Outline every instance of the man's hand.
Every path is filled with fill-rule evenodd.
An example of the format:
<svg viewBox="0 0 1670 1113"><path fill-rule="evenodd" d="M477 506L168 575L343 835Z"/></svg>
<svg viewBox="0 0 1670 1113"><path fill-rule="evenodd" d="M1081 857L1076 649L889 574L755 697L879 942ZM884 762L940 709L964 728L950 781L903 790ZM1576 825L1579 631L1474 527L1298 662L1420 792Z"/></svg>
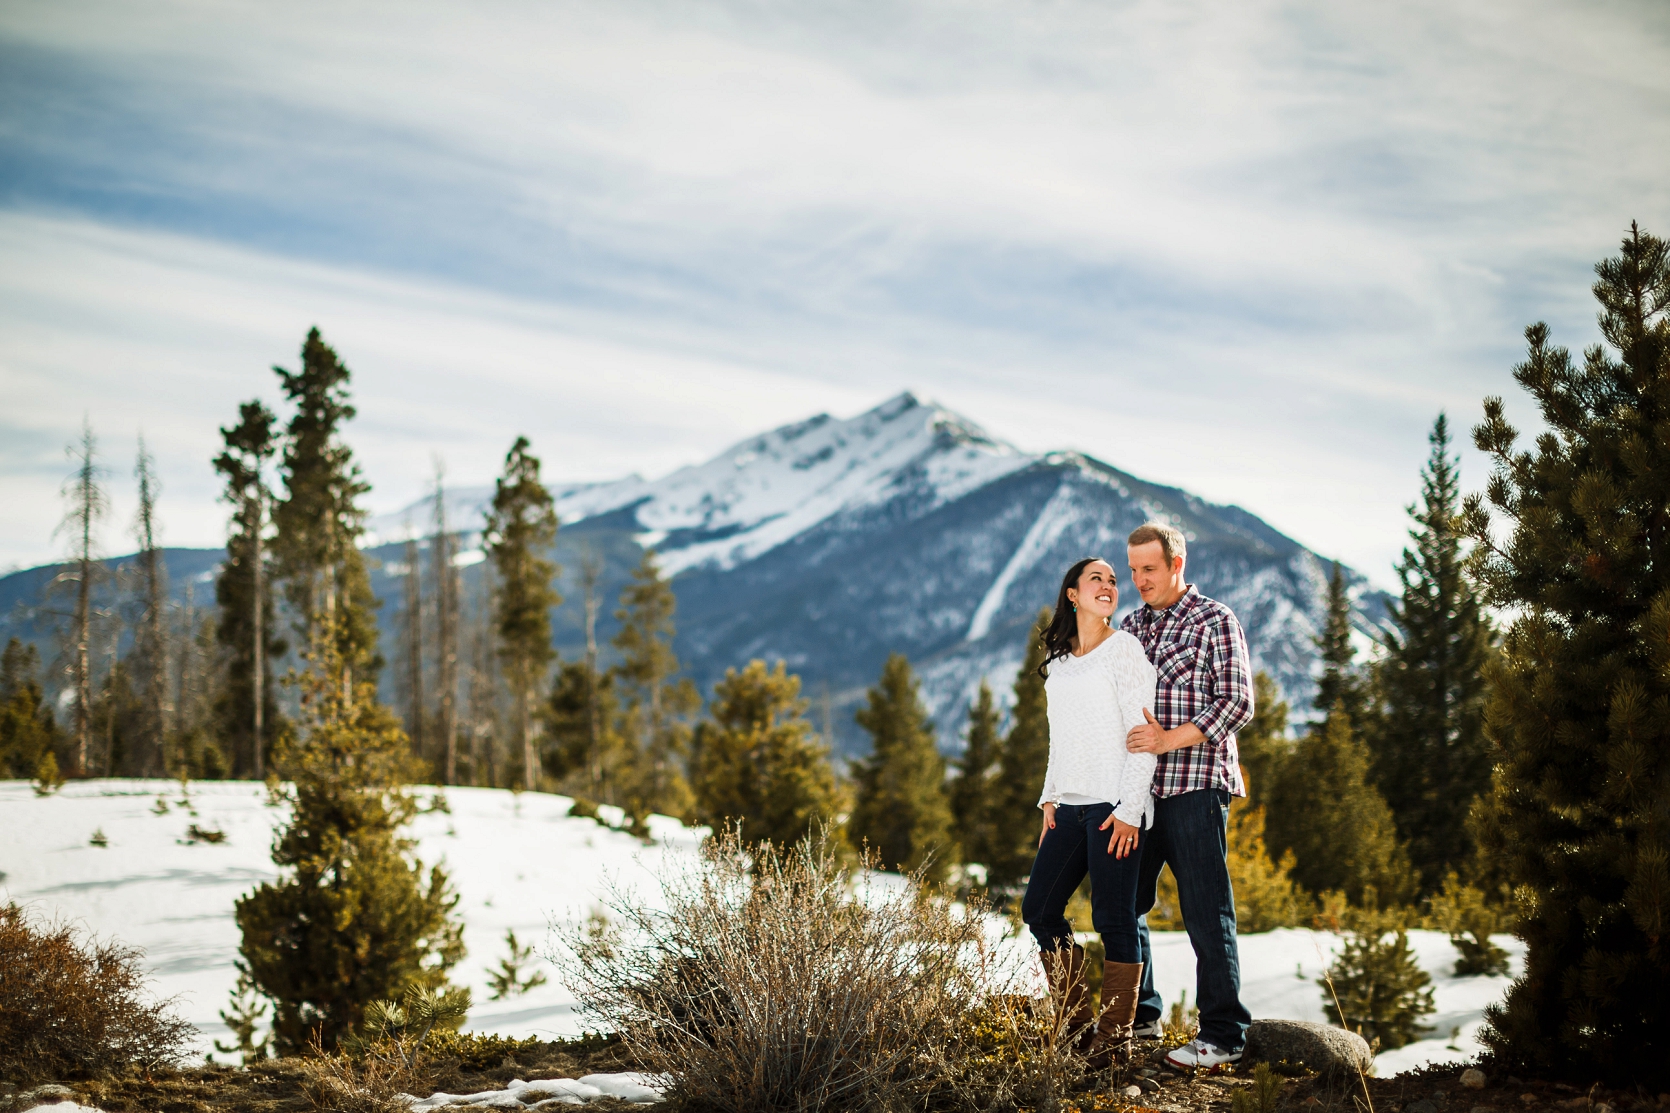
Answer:
<svg viewBox="0 0 1670 1113"><path fill-rule="evenodd" d="M1127 748L1129 752L1136 753L1162 754L1173 748L1168 743L1167 734L1150 711L1144 707L1143 711L1145 722L1131 729L1127 737Z"/></svg>
<svg viewBox="0 0 1670 1113"><path fill-rule="evenodd" d="M1146 722L1133 728L1127 735L1127 750L1133 753L1150 753L1159 755L1205 742L1207 737L1194 722L1186 722L1168 731L1163 729L1150 711L1145 708L1144 715Z"/></svg>

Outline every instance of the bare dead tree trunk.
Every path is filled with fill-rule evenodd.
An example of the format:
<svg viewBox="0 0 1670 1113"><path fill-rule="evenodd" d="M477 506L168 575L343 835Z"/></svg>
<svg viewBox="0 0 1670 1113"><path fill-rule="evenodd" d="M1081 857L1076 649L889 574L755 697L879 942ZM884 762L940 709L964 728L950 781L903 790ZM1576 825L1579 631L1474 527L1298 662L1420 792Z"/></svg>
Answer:
<svg viewBox="0 0 1670 1113"><path fill-rule="evenodd" d="M409 533L405 548L406 563L405 585L405 620L404 627L406 658L407 727L414 753L420 757L426 756L425 733L425 704L423 688L423 633L422 612L423 608L419 545Z"/></svg>
<svg viewBox="0 0 1670 1113"><path fill-rule="evenodd" d="M252 677L253 706L252 717L252 767L255 780L264 780L264 671L265 667L264 596L265 587L263 541L265 505L264 489L258 477L251 509L251 541L253 592L252 619L253 638L252 657L253 670Z"/></svg>
<svg viewBox="0 0 1670 1113"><path fill-rule="evenodd" d="M104 756L104 776L110 777L115 775L115 733L118 672L120 668L119 643L121 624L117 615L113 611L109 616L112 621L107 679L106 752Z"/></svg>
<svg viewBox="0 0 1670 1113"><path fill-rule="evenodd" d="M166 772L168 766L167 741L170 731L171 707L165 622L167 570L157 541L158 527L155 508L159 487L153 461L141 436L136 470L140 501L137 530L140 547L140 568L145 590L145 607L141 629L142 648L138 655L145 687L148 745L141 763L144 773L151 775Z"/></svg>
<svg viewBox="0 0 1670 1113"><path fill-rule="evenodd" d="M435 479L434 524L431 553L436 603L436 653L438 696L437 705L437 724L443 748L441 778L444 784L454 784L457 774L457 746L456 691L458 683L458 651L459 587L457 570L453 566L454 537L448 532L444 498L444 468L437 458Z"/></svg>
<svg viewBox="0 0 1670 1113"><path fill-rule="evenodd" d="M96 441L89 422L85 418L80 442L66 450L78 466L68 488L70 507L61 529L70 532L76 566L77 595L73 621L73 675L76 691L75 735L76 739L75 774L85 776L88 770L92 728L91 715L92 690L90 656L91 589L98 569L94 557L94 528L106 509L105 494L99 485L96 458Z"/></svg>

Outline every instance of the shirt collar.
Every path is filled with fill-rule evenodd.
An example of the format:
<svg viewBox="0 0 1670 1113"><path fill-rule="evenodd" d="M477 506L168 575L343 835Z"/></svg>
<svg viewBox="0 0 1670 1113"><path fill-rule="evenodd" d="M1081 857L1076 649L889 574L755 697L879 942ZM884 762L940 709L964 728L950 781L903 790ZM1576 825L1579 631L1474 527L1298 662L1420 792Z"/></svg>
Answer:
<svg viewBox="0 0 1670 1113"><path fill-rule="evenodd" d="M1186 583L1184 593L1170 606L1161 610L1144 603L1144 610L1148 612L1150 618L1156 618L1183 614L1192 608L1199 597L1196 586L1192 583Z"/></svg>

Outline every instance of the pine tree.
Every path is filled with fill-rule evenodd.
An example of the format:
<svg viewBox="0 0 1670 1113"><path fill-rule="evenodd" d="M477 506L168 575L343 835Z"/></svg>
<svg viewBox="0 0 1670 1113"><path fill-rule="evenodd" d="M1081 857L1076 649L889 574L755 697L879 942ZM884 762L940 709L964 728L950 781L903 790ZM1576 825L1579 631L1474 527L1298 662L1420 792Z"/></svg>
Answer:
<svg viewBox="0 0 1670 1113"><path fill-rule="evenodd" d="M1402 587L1401 602L1391 608L1399 629L1384 636L1385 655L1375 668L1376 691L1382 707L1371 736L1375 780L1391 808L1425 892L1436 891L1447 871L1465 865L1474 853L1466 821L1476 799L1488 789L1492 758L1484 731L1485 668L1493 652L1494 632L1463 572L1458 463L1450 454L1447 419L1440 413L1430 434L1431 454L1422 475L1422 505L1408 511L1417 524L1397 569Z"/></svg>
<svg viewBox="0 0 1670 1113"><path fill-rule="evenodd" d="M1503 1066L1565 1075L1573 1081L1664 1087L1670 1083L1670 830L1670 562L1670 245L1633 225L1620 254L1596 267L1602 338L1577 366L1541 322L1528 328L1529 355L1513 375L1535 400L1546 428L1531 451L1519 451L1501 398L1489 398L1474 443L1494 460L1487 501L1512 529L1502 540L1482 499L1469 497L1463 517L1475 547L1472 569L1486 603L1514 615L1500 658L1490 669L1490 735L1499 749L1493 796L1494 854L1505 860L1519 900L1518 934L1528 943L1525 971L1500 1007L1489 1010L1484 1038Z"/></svg>
<svg viewBox="0 0 1670 1113"><path fill-rule="evenodd" d="M633 755L634 775L626 807L635 818L654 812L683 818L690 815L694 801L681 767L689 752L690 720L700 708L701 698L692 680L678 677L681 667L674 649L676 598L670 585L660 574L654 550L646 550L621 595L621 605L614 615L621 626L613 642L622 659L612 671L623 698L620 732Z"/></svg>
<svg viewBox="0 0 1670 1113"><path fill-rule="evenodd" d="M143 606L136 628L135 644L130 656L130 670L142 695L139 749L134 765L142 776L164 775L168 768L167 740L171 727L171 686L166 667L169 656L167 641L167 568L157 539L161 529L156 514L156 501L160 491L154 460L140 437L135 474L138 480L139 508L135 525Z"/></svg>
<svg viewBox="0 0 1670 1113"><path fill-rule="evenodd" d="M74 571L58 578L76 583L76 598L71 636L72 654L71 672L75 688L72 771L77 776L90 775L90 750L93 736L92 653L92 592L94 581L101 570L96 558L95 532L109 505L101 483L101 469L97 462L97 443L89 422L85 420L80 440L66 449L77 469L65 488L67 513L58 530L70 538Z"/></svg>
<svg viewBox="0 0 1670 1113"><path fill-rule="evenodd" d="M1268 804L1284 763L1291 754L1294 745L1288 734L1289 705L1283 700L1278 683L1261 669L1254 677L1255 712L1252 721L1237 734L1237 746L1247 791L1246 803L1257 808Z"/></svg>
<svg viewBox="0 0 1670 1113"><path fill-rule="evenodd" d="M540 480L540 461L529 453L530 443L526 437L518 437L507 455L503 475L497 481L487 525L487 550L493 561L497 579L495 614L499 649L513 701L514 729L522 760L523 788L536 788L538 771L534 743L535 713L534 700L555 654L551 644L550 609L562 601L552 584L558 566L545 556L555 543L558 524L551 495Z"/></svg>
<svg viewBox="0 0 1670 1113"><path fill-rule="evenodd" d="M43 763L49 763L56 774L56 750L61 743L58 728L39 680L40 662L37 650L13 636L0 656L0 778L30 779L40 777Z"/></svg>
<svg viewBox="0 0 1670 1113"><path fill-rule="evenodd" d="M926 866L930 879L942 880L955 851L951 837L953 823L945 790L945 765L936 745L934 730L921 701L919 685L906 657L895 653L886 660L879 681L867 692L867 705L856 712L855 719L872 737L872 752L854 770L855 794L847 835L856 844L864 841L878 854L881 867L912 871Z"/></svg>
<svg viewBox="0 0 1670 1113"><path fill-rule="evenodd" d="M753 660L742 670L728 669L708 706L708 717L698 724L692 740L692 783L697 821L717 828L733 821L742 824L742 837L751 844L767 840L784 846L801 840L819 824L834 821L840 801L827 749L816 741L812 727L804 718L806 703L799 697L800 681L779 662L769 670L763 661Z"/></svg>
<svg viewBox="0 0 1670 1113"><path fill-rule="evenodd" d="M1285 851L1277 861L1272 859L1265 840L1266 813L1264 808L1238 799L1232 804L1227 833L1227 858L1237 914L1237 931L1244 933L1260 933L1283 927L1296 927L1308 921L1311 903L1291 877L1297 862L1292 850Z"/></svg>
<svg viewBox="0 0 1670 1113"><path fill-rule="evenodd" d="M216 708L217 731L236 755L234 767L264 780L270 741L287 728L280 715L270 663L288 652L288 643L278 632L264 536L269 495L264 476L265 465L277 451L276 418L260 401L251 401L240 405L238 425L220 429L224 447L212 464L226 481L222 499L233 508L232 529L216 586L218 617L215 635L225 662L225 684Z"/></svg>
<svg viewBox="0 0 1670 1113"><path fill-rule="evenodd" d="M304 696L306 738L283 754L291 819L274 845L273 860L285 873L278 882L264 883L235 904L242 937L240 957L258 991L274 1002L273 1038L280 1055L301 1054L316 1036L327 1050L358 1029L371 1002L400 998L410 987L433 989L445 985L447 971L463 956L462 924L454 915L458 900L443 869L411 860L412 840L401 835L417 804L401 787L409 746L389 709L377 702L369 681L360 680L357 692L343 693L341 679L346 668L335 656L346 640L325 620L317 623Z"/></svg>
<svg viewBox="0 0 1670 1113"><path fill-rule="evenodd" d="M544 710L545 740L542 755L544 769L565 790L588 801L626 807L624 791L634 784L635 776L629 747L619 730L622 719L614 672L594 673L586 658L560 663Z"/></svg>
<svg viewBox="0 0 1670 1113"><path fill-rule="evenodd" d="M999 716L989 684L982 680L977 697L969 712L969 722L964 751L955 764L956 773L950 788L950 804L954 821L954 833L964 861L986 864L993 846L991 818L995 771L999 748Z"/></svg>
<svg viewBox="0 0 1670 1113"><path fill-rule="evenodd" d="M1343 706L1339 706L1297 744L1271 791L1266 834L1275 853L1291 851L1296 857L1292 878L1313 895L1340 890L1355 904L1372 891L1390 905L1413 899L1415 883L1404 849L1398 841L1391 811L1370 781L1367 750L1355 735Z"/></svg>
<svg viewBox="0 0 1670 1113"><path fill-rule="evenodd" d="M1342 566L1334 562L1327 593L1324 628L1316 643L1323 668L1312 705L1327 716L1339 707L1359 729L1365 723L1368 700L1364 680L1355 667L1355 648L1352 643L1351 602Z"/></svg>
<svg viewBox="0 0 1670 1113"><path fill-rule="evenodd" d="M1408 941L1407 926L1400 911L1380 912L1371 906L1348 916L1346 941L1323 979L1318 979L1328 1020L1363 1035L1375 1051L1396 1049L1423 1037L1429 1029L1422 1027L1421 1018L1435 1012L1430 976L1421 968Z"/></svg>
<svg viewBox="0 0 1670 1113"><path fill-rule="evenodd" d="M341 426L357 414L348 400L349 371L313 327L303 344L301 370L293 373L275 366L283 391L297 409L286 427L281 468L286 495L273 506L273 555L303 644L311 645L313 625L326 619L340 641L334 658L342 666L344 691L355 690L359 678L374 678L382 665L377 653L377 630L373 615L378 603L371 591L367 569L357 545L366 515L358 500L369 492L349 447L341 440Z"/></svg>
<svg viewBox="0 0 1670 1113"><path fill-rule="evenodd" d="M1036 671L1044 656L1042 635L1050 620L1050 610L1042 610L1029 634L1026 653L1014 685L1015 702L1009 728L1000 751L993 800L991 831L993 841L988 869L988 884L996 890L1016 888L1027 876L1036 853L1041 822L1038 797L1048 763L1049 735L1044 681Z"/></svg>

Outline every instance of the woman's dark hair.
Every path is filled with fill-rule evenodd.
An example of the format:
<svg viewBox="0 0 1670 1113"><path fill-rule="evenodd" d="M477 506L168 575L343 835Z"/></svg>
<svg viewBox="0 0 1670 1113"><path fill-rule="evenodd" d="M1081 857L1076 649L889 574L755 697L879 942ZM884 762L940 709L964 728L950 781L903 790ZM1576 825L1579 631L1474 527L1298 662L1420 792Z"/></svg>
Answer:
<svg viewBox="0 0 1670 1113"><path fill-rule="evenodd" d="M1107 563L1103 558L1093 556L1080 559L1070 566L1063 578L1051 622L1042 634L1041 642L1045 650L1045 657L1036 670L1041 678L1047 678L1049 664L1055 660L1069 655L1072 651L1072 644L1077 632L1077 622L1073 605L1068 597L1068 590L1076 587L1085 568L1091 563L1100 562Z"/></svg>

